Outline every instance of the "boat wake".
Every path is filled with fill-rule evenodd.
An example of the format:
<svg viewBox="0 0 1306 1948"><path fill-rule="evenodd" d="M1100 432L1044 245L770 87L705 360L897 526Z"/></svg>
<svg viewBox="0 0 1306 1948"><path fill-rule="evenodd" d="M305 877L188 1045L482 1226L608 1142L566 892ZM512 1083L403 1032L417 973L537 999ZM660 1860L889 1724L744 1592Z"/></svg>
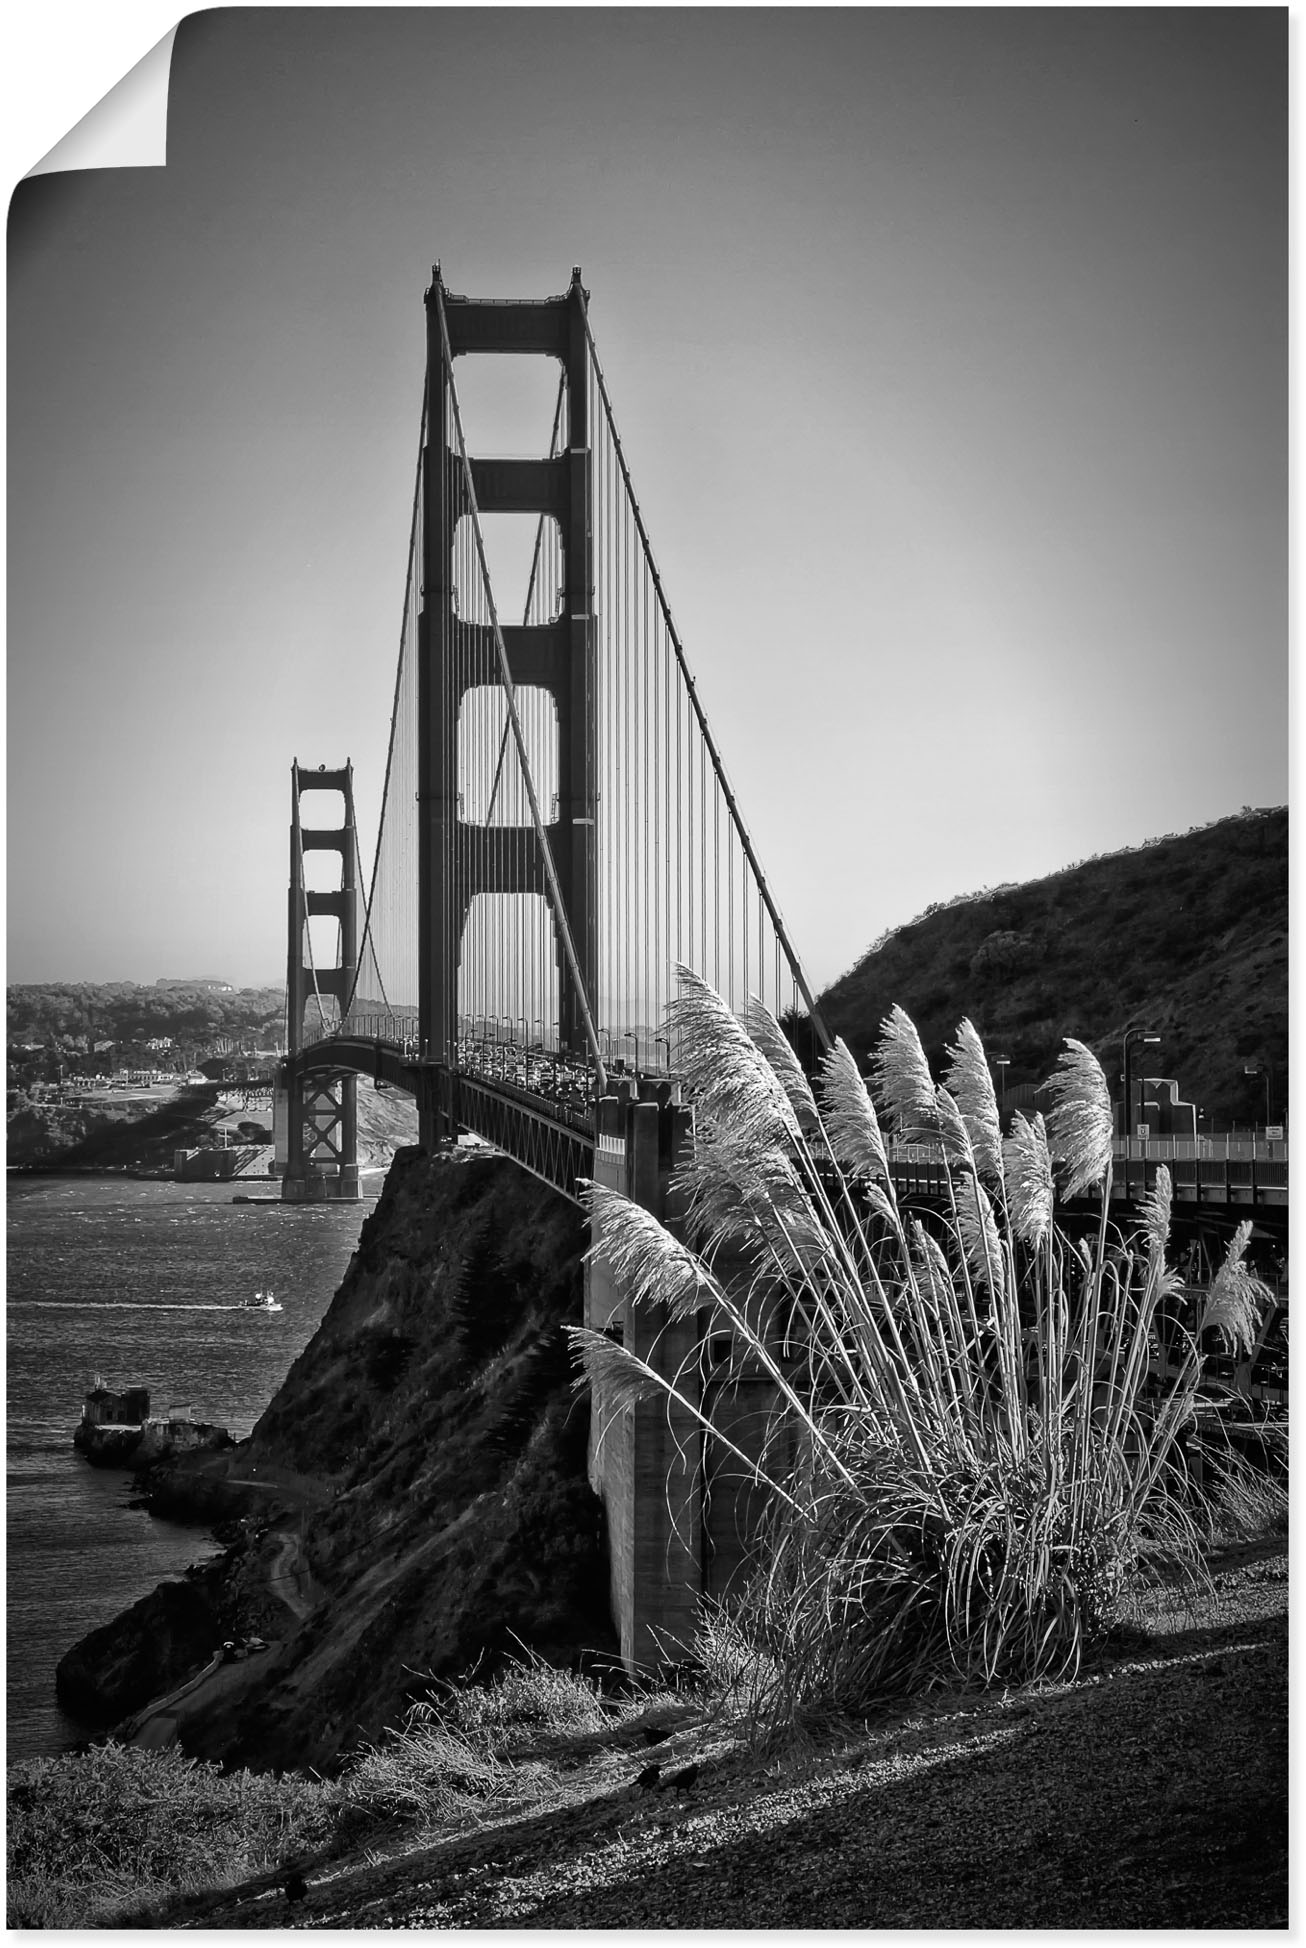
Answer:
<svg viewBox="0 0 1306 1948"><path fill-rule="evenodd" d="M138 1309L173 1312L220 1312L279 1311L283 1309L279 1302L272 1307L242 1303L143 1301L100 1301L89 1297L66 1300L7 1300L7 1310L50 1309L69 1310L91 1308L95 1310L109 1310Z"/></svg>

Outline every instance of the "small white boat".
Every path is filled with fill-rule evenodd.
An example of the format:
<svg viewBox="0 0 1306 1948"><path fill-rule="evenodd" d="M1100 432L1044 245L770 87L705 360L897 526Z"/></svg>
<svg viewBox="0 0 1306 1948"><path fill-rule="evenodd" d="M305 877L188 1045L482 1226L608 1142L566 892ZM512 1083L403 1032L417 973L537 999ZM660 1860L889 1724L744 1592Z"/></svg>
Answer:
<svg viewBox="0 0 1306 1948"><path fill-rule="evenodd" d="M266 1292L256 1292L253 1298L242 1301L238 1309L255 1310L262 1312L279 1312L283 1309L280 1303L276 1300L273 1292L270 1290Z"/></svg>

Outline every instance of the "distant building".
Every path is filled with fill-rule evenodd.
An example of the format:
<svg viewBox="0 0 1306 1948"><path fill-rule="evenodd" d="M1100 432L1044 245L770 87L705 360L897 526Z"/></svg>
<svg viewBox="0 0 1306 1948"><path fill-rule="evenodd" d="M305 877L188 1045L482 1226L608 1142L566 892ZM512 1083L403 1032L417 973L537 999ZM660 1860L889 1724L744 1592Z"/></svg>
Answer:
<svg viewBox="0 0 1306 1948"><path fill-rule="evenodd" d="M1135 1134L1145 1123L1150 1136L1171 1136L1193 1138L1197 1133L1195 1104L1180 1100L1178 1080L1171 1078L1149 1078L1140 1078L1131 1087L1133 1122L1130 1133Z"/></svg>
<svg viewBox="0 0 1306 1948"><path fill-rule="evenodd" d="M131 1387L118 1391L108 1388L97 1374L95 1388L85 1396L83 1407L83 1421L91 1425L142 1426L149 1415L149 1391L143 1387Z"/></svg>

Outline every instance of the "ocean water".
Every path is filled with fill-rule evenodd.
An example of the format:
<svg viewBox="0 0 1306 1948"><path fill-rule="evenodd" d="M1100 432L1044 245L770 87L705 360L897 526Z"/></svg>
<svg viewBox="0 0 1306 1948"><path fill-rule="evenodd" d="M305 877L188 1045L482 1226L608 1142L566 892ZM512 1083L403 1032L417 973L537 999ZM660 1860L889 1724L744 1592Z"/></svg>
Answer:
<svg viewBox="0 0 1306 1948"><path fill-rule="evenodd" d="M87 1731L57 1707L54 1665L78 1638L215 1548L204 1529L162 1522L127 1506L133 1479L125 1473L92 1469L71 1446L84 1397L99 1373L110 1386L145 1385L155 1413L185 1403L199 1420L218 1422L239 1439L249 1431L317 1326L343 1276L371 1202L329 1206L233 1205L233 1187L111 1179L12 1177L7 1189L7 1754L11 1758L65 1750ZM284 1310L269 1314L241 1311L240 1302L271 1287Z"/></svg>

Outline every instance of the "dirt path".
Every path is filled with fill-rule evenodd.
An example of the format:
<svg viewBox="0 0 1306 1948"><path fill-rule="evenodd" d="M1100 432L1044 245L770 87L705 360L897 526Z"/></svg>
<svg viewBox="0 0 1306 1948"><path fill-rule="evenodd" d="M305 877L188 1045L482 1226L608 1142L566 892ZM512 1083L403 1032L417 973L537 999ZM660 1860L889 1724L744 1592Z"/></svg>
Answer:
<svg viewBox="0 0 1306 1948"><path fill-rule="evenodd" d="M171 1692L153 1700L114 1734L124 1742L140 1748L157 1749L172 1744L186 1718L198 1710L208 1708L215 1700L242 1691L256 1675L258 1659L252 1657L240 1662L225 1663L219 1650L205 1667Z"/></svg>
<svg viewBox="0 0 1306 1948"><path fill-rule="evenodd" d="M308 1896L293 1908L267 1880L175 1911L172 1924L200 1928L580 1929L681 1928L1284 1928L1287 1924L1287 1559L1234 1560L1217 1573L1213 1596L1196 1615L1158 1604L1139 1643L1101 1658L1075 1681L919 1700L863 1726L850 1724L805 1755L758 1759L707 1726L684 1728L663 1750L700 1768L692 1786L676 1793L636 1788L646 1751L632 1747L561 1771L553 1797L393 1846L393 1857L323 1861L307 1866Z"/></svg>
<svg viewBox="0 0 1306 1948"><path fill-rule="evenodd" d="M219 1699L235 1697L252 1683L266 1664L265 1654L256 1651L228 1663L220 1649L203 1668L167 1693L153 1699L118 1728L117 1736L133 1746L155 1749L172 1744L188 1717L209 1709ZM288 1526L274 1533L272 1554L266 1570L266 1589L287 1609L296 1628L315 1608L322 1595L303 1559L299 1534Z"/></svg>
<svg viewBox="0 0 1306 1948"><path fill-rule="evenodd" d="M284 1530L276 1535L276 1549L268 1574L268 1588L291 1612L297 1621L303 1621L315 1606L318 1599L316 1587L303 1560L299 1536L293 1530Z"/></svg>

